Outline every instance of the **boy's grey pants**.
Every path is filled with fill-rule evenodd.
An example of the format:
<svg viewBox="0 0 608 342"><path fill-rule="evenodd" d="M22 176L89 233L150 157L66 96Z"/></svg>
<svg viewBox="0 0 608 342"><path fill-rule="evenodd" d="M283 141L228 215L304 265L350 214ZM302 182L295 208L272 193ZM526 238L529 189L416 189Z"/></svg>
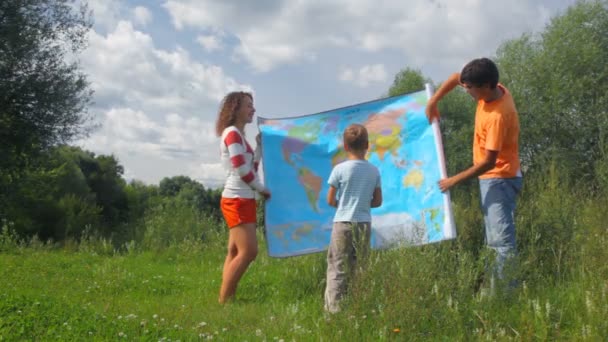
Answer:
<svg viewBox="0 0 608 342"><path fill-rule="evenodd" d="M325 310L334 313L340 311L339 302L346 293L349 281L356 268L357 259L365 258L369 251L371 234L371 226L370 222L353 223L349 222L334 222L327 257L327 277L325 295Z"/></svg>

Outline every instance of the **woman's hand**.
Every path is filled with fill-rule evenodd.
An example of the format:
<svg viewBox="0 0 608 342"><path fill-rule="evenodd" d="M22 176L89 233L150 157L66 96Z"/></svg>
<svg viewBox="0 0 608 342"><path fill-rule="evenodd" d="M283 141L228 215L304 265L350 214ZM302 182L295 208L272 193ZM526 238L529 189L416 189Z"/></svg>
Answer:
<svg viewBox="0 0 608 342"><path fill-rule="evenodd" d="M266 190L260 192L261 195L264 196L265 200L269 200L271 198L271 194L270 191Z"/></svg>

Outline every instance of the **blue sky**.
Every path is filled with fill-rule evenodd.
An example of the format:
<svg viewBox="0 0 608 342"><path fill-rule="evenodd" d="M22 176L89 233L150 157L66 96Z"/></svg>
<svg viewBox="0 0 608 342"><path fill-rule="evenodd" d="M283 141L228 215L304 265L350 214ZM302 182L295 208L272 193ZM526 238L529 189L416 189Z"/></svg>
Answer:
<svg viewBox="0 0 608 342"><path fill-rule="evenodd" d="M76 144L98 154L113 154L125 168L125 178L155 184L165 177L186 175L210 187L220 186L224 176L219 163L219 141L214 132L214 124L220 100L229 91L242 89L252 91L255 97L256 114L265 117L281 117L314 113L379 98L386 94L396 74L406 67L419 69L437 83L462 67L470 59L485 56L492 57L501 43L528 33L540 33L552 17L561 13L576 0L484 0L250 0L157 0L153 1L119 0L88 0L96 22L89 36L89 46L80 57L83 69L88 75L95 93L91 110L99 127L90 137ZM252 144L257 130L252 123L246 131Z"/></svg>

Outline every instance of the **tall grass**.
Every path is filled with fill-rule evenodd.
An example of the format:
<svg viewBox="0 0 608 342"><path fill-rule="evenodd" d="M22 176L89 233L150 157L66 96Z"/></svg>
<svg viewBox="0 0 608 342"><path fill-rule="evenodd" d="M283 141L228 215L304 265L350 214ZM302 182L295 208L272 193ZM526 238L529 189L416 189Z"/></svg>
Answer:
<svg viewBox="0 0 608 342"><path fill-rule="evenodd" d="M493 340L605 340L608 336L608 305L607 226L605 216L608 196L586 193L567 182L556 165L548 165L545 173L526 177L517 212L517 224L521 286L511 295L482 296L478 290L485 264L492 257L483 246L483 231L478 194L473 183L469 191L455 191L453 195L458 239L431 245L372 252L354 279L342 313L327 315L322 311L325 280L325 254L319 254L275 260L266 256L263 236L259 234L261 252L242 280L234 303L224 306L216 303L228 233L224 225L187 207L175 207L150 212L137 228L139 237L119 244L102 238L85 235L81 241L59 246L38 241L21 241L12 234L9 224L4 222L0 239L0 340L161 340L282 341Z"/></svg>

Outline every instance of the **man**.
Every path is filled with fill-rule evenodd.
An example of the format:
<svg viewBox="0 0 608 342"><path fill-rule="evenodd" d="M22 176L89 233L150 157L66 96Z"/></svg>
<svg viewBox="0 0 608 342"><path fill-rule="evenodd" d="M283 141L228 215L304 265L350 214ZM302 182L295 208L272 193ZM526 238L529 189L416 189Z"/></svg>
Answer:
<svg viewBox="0 0 608 342"><path fill-rule="evenodd" d="M473 152L473 165L455 175L439 181L439 187L444 192L465 180L475 177L479 178L482 208L484 219L487 246L496 251L496 262L492 270L491 287L493 291L495 279L507 281L510 286L515 286L515 280L511 276L514 258L517 254L515 233L514 214L516 199L522 185L522 178L518 150L519 125L518 114L511 94L504 86L498 83L499 75L496 65L486 57L470 61L459 73L452 74L441 86L428 102L426 112L429 122L439 118L437 104L443 97L460 84L477 102L475 117Z"/></svg>

